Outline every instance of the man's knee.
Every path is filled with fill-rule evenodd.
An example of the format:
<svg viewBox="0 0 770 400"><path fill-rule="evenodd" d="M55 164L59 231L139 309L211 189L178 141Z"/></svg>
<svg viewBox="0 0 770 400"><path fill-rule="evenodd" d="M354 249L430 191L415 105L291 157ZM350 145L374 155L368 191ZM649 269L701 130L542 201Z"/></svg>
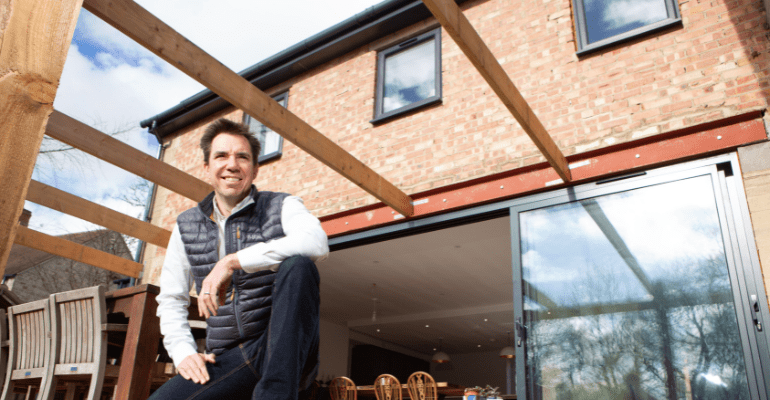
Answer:
<svg viewBox="0 0 770 400"><path fill-rule="evenodd" d="M320 277L315 263L309 257L297 255L287 258L279 265L278 272L279 276L291 279L297 279L318 285L320 281Z"/></svg>

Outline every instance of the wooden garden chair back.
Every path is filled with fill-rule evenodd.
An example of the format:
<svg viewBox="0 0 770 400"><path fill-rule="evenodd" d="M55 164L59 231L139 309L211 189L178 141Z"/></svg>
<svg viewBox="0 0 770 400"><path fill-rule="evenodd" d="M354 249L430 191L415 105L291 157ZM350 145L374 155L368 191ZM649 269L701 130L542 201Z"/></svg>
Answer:
<svg viewBox="0 0 770 400"><path fill-rule="evenodd" d="M68 381L66 399L72 398L77 386L71 382L77 380L83 383L83 378L90 376L90 382L85 400L100 399L105 375L117 376L118 366L106 365L107 349L107 331L109 327L106 316L105 289L102 285L50 295L52 330L58 333L59 340L53 342L52 355L52 364L54 364L54 372L50 392L43 393L42 400L51 400L58 383Z"/></svg>
<svg viewBox="0 0 770 400"><path fill-rule="evenodd" d="M9 345L8 334L8 324L6 316L6 312L4 309L0 309L0 379L4 380L5 379L8 362Z"/></svg>
<svg viewBox="0 0 770 400"><path fill-rule="evenodd" d="M329 389L330 395L332 400L357 400L357 389L353 381L347 377L341 376L333 379L329 385Z"/></svg>
<svg viewBox="0 0 770 400"><path fill-rule="evenodd" d="M4 387L0 399L5 400L12 396L16 387L27 386L28 398L36 388L42 393L50 388L53 370L50 360L52 349L52 341L55 335L51 328L50 317L50 304L48 299L44 299L14 306L8 308L9 346L9 355Z"/></svg>
<svg viewBox="0 0 770 400"><path fill-rule="evenodd" d="M402 400L402 388L400 382L395 376L388 374L382 374L375 379L374 388L377 400Z"/></svg>
<svg viewBox="0 0 770 400"><path fill-rule="evenodd" d="M438 389L434 378L426 372L418 371L409 376L407 383L410 399L415 400L438 400Z"/></svg>

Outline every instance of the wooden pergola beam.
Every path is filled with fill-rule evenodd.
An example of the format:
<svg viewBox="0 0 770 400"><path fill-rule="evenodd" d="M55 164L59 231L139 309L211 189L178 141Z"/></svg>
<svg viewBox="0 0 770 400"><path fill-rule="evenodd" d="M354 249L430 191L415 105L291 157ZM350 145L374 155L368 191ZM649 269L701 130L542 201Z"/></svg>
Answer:
<svg viewBox="0 0 770 400"><path fill-rule="evenodd" d="M8 21L3 28L0 24L0 181L3 187L3 193L0 197L0 277L4 273L7 260L17 232L18 220L22 212L27 190L49 115L53 109L53 103L58 87L60 78L83 0L38 1L32 0L4 0L0 9L0 20Z"/></svg>
<svg viewBox="0 0 770 400"><path fill-rule="evenodd" d="M423 0L423 2L472 63L515 118L547 160L564 182L570 182L571 176L566 159L526 101L522 96L489 48L473 27L457 5L454 0Z"/></svg>
<svg viewBox="0 0 770 400"><path fill-rule="evenodd" d="M129 216L63 191L31 179L27 196L27 200L44 206L79 218L118 232L128 235L164 248L167 247L171 232L151 224Z"/></svg>
<svg viewBox="0 0 770 400"><path fill-rule="evenodd" d="M129 0L85 0L84 7L97 16L205 86L235 106L241 109L372 195L405 216L413 216L414 208L410 198L391 183L298 117L280 105L245 79L222 64L143 8Z"/></svg>
<svg viewBox="0 0 770 400"><path fill-rule="evenodd" d="M138 278L143 268L142 264L102 251L57 237L51 236L28 228L24 226L18 225L14 243L36 249L51 254L125 275L131 277Z"/></svg>
<svg viewBox="0 0 770 400"><path fill-rule="evenodd" d="M68 116L58 111L54 110L50 117L45 133L53 138L65 143L112 164L171 190L195 201L199 202L214 189L205 182L160 160Z"/></svg>

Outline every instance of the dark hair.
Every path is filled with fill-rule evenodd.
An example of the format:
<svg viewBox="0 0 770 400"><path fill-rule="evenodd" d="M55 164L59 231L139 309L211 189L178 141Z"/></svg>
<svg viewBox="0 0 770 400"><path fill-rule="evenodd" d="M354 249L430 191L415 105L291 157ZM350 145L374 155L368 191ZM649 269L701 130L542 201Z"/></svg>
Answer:
<svg viewBox="0 0 770 400"><path fill-rule="evenodd" d="M218 135L222 133L226 133L245 137L249 143L252 154L252 163L257 166L261 145L257 138L249 131L249 127L245 124L234 122L224 118L220 118L207 126L200 141L200 148L202 149L204 157L204 163L208 164L210 157L212 140Z"/></svg>

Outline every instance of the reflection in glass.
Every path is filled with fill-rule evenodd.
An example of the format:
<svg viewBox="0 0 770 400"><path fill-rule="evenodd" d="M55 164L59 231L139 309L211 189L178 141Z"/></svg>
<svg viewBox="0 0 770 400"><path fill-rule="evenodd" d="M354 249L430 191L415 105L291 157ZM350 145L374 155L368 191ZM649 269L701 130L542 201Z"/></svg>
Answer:
<svg viewBox="0 0 770 400"><path fill-rule="evenodd" d="M710 176L689 179L526 212L520 214L525 323L528 327L527 356L529 390L532 399L596 399L600 398L667 399L749 399L747 381L721 232Z"/></svg>
<svg viewBox="0 0 770 400"><path fill-rule="evenodd" d="M249 127L251 131L258 139L261 145L259 157L276 153L281 151L282 143L281 136L261 123L257 120L253 118L249 118ZM286 93L273 98L284 107L286 107L288 97Z"/></svg>
<svg viewBox="0 0 770 400"><path fill-rule="evenodd" d="M381 113L386 113L436 95L435 44L434 40L430 40L389 56L385 60L383 108Z"/></svg>
<svg viewBox="0 0 770 400"><path fill-rule="evenodd" d="M668 18L665 0L585 0L584 4L588 38L589 44L651 24Z"/></svg>

